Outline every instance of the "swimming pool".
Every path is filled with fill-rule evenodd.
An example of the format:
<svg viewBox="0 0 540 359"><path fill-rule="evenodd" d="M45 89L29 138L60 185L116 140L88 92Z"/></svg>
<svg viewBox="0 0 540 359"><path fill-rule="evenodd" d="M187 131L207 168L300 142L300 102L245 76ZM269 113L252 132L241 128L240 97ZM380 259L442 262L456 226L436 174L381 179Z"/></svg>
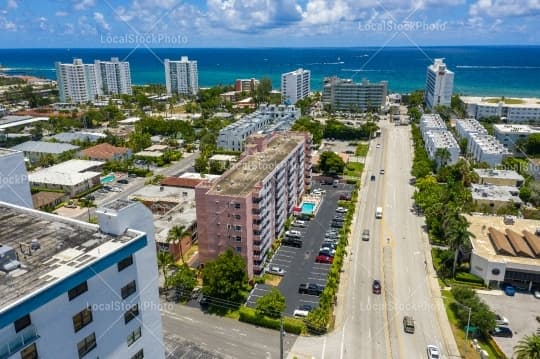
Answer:
<svg viewBox="0 0 540 359"><path fill-rule="evenodd" d="M303 202L301 208L301 213L308 214L313 214L315 207L315 203L311 202Z"/></svg>
<svg viewBox="0 0 540 359"><path fill-rule="evenodd" d="M106 176L101 178L100 181L102 184L111 182L115 180L115 175L112 173Z"/></svg>

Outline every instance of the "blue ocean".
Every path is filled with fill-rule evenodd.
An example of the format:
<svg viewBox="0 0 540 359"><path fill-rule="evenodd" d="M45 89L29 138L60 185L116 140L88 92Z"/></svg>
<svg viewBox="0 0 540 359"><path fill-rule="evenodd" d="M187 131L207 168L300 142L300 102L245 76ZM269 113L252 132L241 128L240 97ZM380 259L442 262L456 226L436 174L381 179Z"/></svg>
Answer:
<svg viewBox="0 0 540 359"><path fill-rule="evenodd" d="M236 78L271 77L274 88L280 88L280 74L301 67L311 70L312 76L311 89L316 91L321 89L323 77L334 75L359 81L365 78L371 81L388 80L390 91L404 93L424 87L426 68L434 58L444 58L449 68L455 72L455 92L468 95L540 97L540 46L468 46L464 47L425 47L420 50L414 47L362 48L277 48L226 49L168 48L149 49L141 48L134 50L125 48L115 49L110 48L88 49L77 48L69 49L0 49L0 63L7 74L25 74L55 79L54 61L71 62L73 58L81 58L86 62L92 62L96 59L105 60L115 56L130 61L133 84L165 83L162 59L178 59L183 55L198 61L200 86L206 87L221 84L232 84Z"/></svg>

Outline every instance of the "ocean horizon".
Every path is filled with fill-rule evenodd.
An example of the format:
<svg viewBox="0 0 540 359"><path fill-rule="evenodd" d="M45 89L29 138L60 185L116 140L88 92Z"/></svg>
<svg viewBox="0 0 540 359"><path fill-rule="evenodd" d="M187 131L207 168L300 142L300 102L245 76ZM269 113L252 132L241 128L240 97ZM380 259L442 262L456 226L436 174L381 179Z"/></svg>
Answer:
<svg viewBox="0 0 540 359"><path fill-rule="evenodd" d="M82 58L87 64L97 59L104 60L116 57L130 62L132 81L135 85L155 83L165 84L164 70L162 62L165 58L176 59L185 56L198 61L200 87L231 84L238 78L269 77L275 89L280 88L280 74L300 67L311 70L311 91L321 91L323 78L329 76L352 78L356 81L367 79L372 82L388 81L389 92L405 93L424 88L426 68L436 58L444 58L449 69L455 73L454 92L465 95L492 96L540 97L540 46L525 46L515 45L503 46L437 46L417 48L413 47L358 47L226 48L157 48L153 49L139 48L134 50L129 48L82 48L0 49L1 72L12 75L29 75L56 80L54 61L70 62L75 58Z"/></svg>

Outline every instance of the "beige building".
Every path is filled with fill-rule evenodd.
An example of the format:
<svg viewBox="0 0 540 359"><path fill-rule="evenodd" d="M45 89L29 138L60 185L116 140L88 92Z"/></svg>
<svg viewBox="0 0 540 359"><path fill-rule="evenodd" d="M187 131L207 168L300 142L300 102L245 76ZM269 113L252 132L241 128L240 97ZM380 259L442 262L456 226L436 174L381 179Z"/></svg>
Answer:
<svg viewBox="0 0 540 359"><path fill-rule="evenodd" d="M509 186L498 186L490 184L471 184L471 193L474 204L480 207L486 206L493 211L510 204L514 204L519 206L523 203L519 196L519 190L517 187Z"/></svg>
<svg viewBox="0 0 540 359"><path fill-rule="evenodd" d="M521 187L524 182L524 177L515 171L511 170L485 169L474 169L474 171L479 177L479 184L490 184L500 186L506 186Z"/></svg>

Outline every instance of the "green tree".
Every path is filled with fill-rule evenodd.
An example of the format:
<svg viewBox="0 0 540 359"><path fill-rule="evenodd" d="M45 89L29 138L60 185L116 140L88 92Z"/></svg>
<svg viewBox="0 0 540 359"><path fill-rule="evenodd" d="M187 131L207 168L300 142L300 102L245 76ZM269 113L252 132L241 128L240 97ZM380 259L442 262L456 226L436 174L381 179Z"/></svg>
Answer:
<svg viewBox="0 0 540 359"><path fill-rule="evenodd" d="M190 235L190 231L186 230L186 226L173 226L169 231L168 233L167 240L168 243L179 244L180 255L182 263L186 265L183 250L182 239L185 237Z"/></svg>
<svg viewBox="0 0 540 359"><path fill-rule="evenodd" d="M345 168L345 164L341 157L333 152L327 151L320 154L319 167L322 172L327 175L335 175L342 174Z"/></svg>
<svg viewBox="0 0 540 359"><path fill-rule="evenodd" d="M225 252L218 256L216 260L212 261L206 263L202 271L203 287L203 293L208 296L240 303L244 300L244 296L242 292L247 282L246 264L244 258L234 253L232 248L228 248Z"/></svg>
<svg viewBox="0 0 540 359"><path fill-rule="evenodd" d="M286 307L285 297L281 294L279 290L273 287L270 291L263 296L257 299L256 304L256 311L257 315L261 316L265 315L269 317L275 318L279 318Z"/></svg>
<svg viewBox="0 0 540 359"><path fill-rule="evenodd" d="M321 307L317 307L309 312L306 320L306 324L309 330L317 334L321 334L326 332L328 324L329 316L328 311Z"/></svg>
<svg viewBox="0 0 540 359"><path fill-rule="evenodd" d="M316 144L320 144L323 138L324 132L324 126L320 122L315 120L307 116L303 116L295 122L290 130L297 131L303 131L310 132L313 137L313 142Z"/></svg>
<svg viewBox="0 0 540 359"><path fill-rule="evenodd" d="M208 169L209 165L208 162L208 158L205 156L202 155L195 159L194 167L195 171L196 171L203 174L208 173Z"/></svg>
<svg viewBox="0 0 540 359"><path fill-rule="evenodd" d="M468 231L468 223L465 217L456 211L447 216L443 224L446 239L450 249L454 251L454 257L452 269L452 276L455 275L459 252L463 247L470 247L470 237L473 237L473 234Z"/></svg>
<svg viewBox="0 0 540 359"><path fill-rule="evenodd" d="M534 334L523 337L514 348L514 353L517 359L540 359L540 336Z"/></svg>
<svg viewBox="0 0 540 359"><path fill-rule="evenodd" d="M445 167L451 159L451 154L447 148L438 148L435 153L435 157L438 168Z"/></svg>
<svg viewBox="0 0 540 359"><path fill-rule="evenodd" d="M540 154L540 134L536 133L535 134L531 134L527 139L526 143L525 144L525 150L527 154L535 156L536 155Z"/></svg>
<svg viewBox="0 0 540 359"><path fill-rule="evenodd" d="M164 280L164 284L165 288L168 288L169 280L169 273L172 268L174 268L175 264L173 259L170 253L165 251L158 251L157 258L158 270L160 270L163 276Z"/></svg>
<svg viewBox="0 0 540 359"><path fill-rule="evenodd" d="M255 91L254 98L255 96L255 101L257 104L261 103L268 102L270 98L270 93L272 90L272 83L270 78L266 77L262 77Z"/></svg>
<svg viewBox="0 0 540 359"><path fill-rule="evenodd" d="M424 100L424 91L422 90L417 90L415 91L414 91L405 98L406 100L406 104L410 107L416 107L423 104Z"/></svg>
<svg viewBox="0 0 540 359"><path fill-rule="evenodd" d="M184 296L192 292L195 287L197 283L197 274L186 264L182 265L178 267L174 274L168 277L168 287L171 287L181 291L183 296Z"/></svg>
<svg viewBox="0 0 540 359"><path fill-rule="evenodd" d="M128 141L129 145L134 152L138 152L152 145L151 136L149 133L143 133L136 131L132 133L131 133Z"/></svg>

